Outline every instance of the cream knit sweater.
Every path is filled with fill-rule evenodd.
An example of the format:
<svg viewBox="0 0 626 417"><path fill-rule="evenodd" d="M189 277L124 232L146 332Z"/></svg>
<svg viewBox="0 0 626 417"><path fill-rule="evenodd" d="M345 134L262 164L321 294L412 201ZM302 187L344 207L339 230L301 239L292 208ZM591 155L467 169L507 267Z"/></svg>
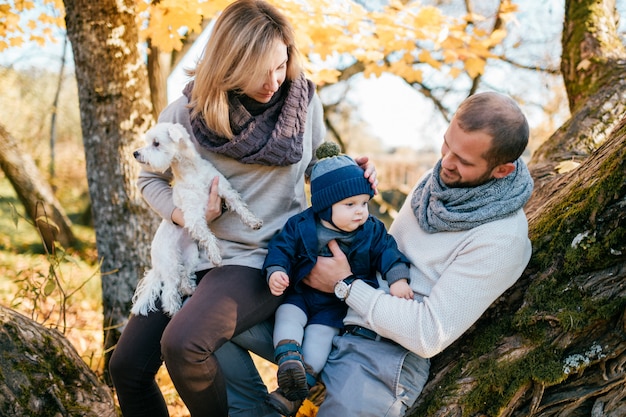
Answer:
<svg viewBox="0 0 626 417"><path fill-rule="evenodd" d="M381 288L375 289L362 282L355 282L346 301L350 309L343 323L361 325L397 342L407 349L422 357L429 358L439 353L463 334L501 294L516 282L528 263L531 255L531 245L528 235L527 219L521 209L509 217L482 225L466 231L427 233L421 229L411 209L410 198L407 199L389 230L397 241L399 248L411 261L411 286L416 294L415 300L407 300L390 296L385 282L381 281Z"/></svg>
<svg viewBox="0 0 626 417"><path fill-rule="evenodd" d="M269 240L280 231L288 219L306 208L305 180L316 160L313 152L325 137L322 102L316 94L309 105L304 135L303 154L301 161L290 166L266 166L255 164L245 164L231 158L208 151L198 145L191 128L187 98L183 96L169 105L160 115L159 122L171 122L180 123L186 128L202 157L210 161L229 181L234 189L238 191L251 210L265 222L260 230L253 230L242 223L236 214L228 211L210 223L210 228L218 238L223 258L223 265L240 265L261 269L266 255ZM142 169L137 184L144 198L151 208L163 218L171 221L171 214L175 208L172 197L171 180L171 173L158 174ZM201 256L202 260L198 270L214 267L205 256ZM208 187L211 179L206 179Z"/></svg>

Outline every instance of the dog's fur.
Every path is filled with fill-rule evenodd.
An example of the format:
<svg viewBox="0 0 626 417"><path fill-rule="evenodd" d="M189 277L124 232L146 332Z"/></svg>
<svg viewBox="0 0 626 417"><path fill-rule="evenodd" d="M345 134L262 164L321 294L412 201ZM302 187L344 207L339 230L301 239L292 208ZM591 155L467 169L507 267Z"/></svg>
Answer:
<svg viewBox="0 0 626 417"><path fill-rule="evenodd" d="M133 297L132 313L146 315L150 311L156 311L156 301L160 296L163 311L172 316L182 306L182 297L191 294L195 288L195 268L199 262L199 254L198 245L205 250L210 261L216 265L220 265L222 259L216 238L207 225L205 213L209 198L209 185L215 176L219 177L218 195L223 199L226 207L239 215L243 223L254 229L259 229L263 222L251 212L239 194L231 186L228 181L211 163L200 156L183 125L170 123L159 123L146 133L146 146L133 152L134 158L152 172L164 172L170 168L174 178L172 187L174 204L183 211L185 228L174 225L170 220L163 220L152 241L151 252L152 267L139 283ZM197 244L184 244L192 238ZM186 253L181 253L181 248L188 248Z"/></svg>

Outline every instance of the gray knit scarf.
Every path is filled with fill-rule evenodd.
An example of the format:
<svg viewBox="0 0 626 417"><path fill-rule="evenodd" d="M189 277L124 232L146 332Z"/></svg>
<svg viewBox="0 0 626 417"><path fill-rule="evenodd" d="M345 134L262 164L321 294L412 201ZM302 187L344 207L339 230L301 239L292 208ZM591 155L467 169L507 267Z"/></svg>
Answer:
<svg viewBox="0 0 626 417"><path fill-rule="evenodd" d="M446 231L458 231L467 230L488 222L503 218L523 207L530 197L533 189L533 180L524 162L519 158L515 163L516 167L515 171L501 179L493 179L484 184L475 187L461 188L455 188L447 187L440 179L441 159L436 165L431 173L424 178L414 191L411 202L411 206L419 224L424 231L431 233Z"/></svg>
<svg viewBox="0 0 626 417"><path fill-rule="evenodd" d="M236 94L229 94L229 114L231 126L235 137L231 140L218 136L207 127L204 118L199 115L191 120L194 135L201 146L213 152L227 156L247 164L256 164L276 166L286 166L299 162L303 153L303 139L308 107L315 91L313 83L302 75L293 81L284 83L281 89L263 112L254 117L243 105ZM185 87L183 94L190 100L193 81Z"/></svg>

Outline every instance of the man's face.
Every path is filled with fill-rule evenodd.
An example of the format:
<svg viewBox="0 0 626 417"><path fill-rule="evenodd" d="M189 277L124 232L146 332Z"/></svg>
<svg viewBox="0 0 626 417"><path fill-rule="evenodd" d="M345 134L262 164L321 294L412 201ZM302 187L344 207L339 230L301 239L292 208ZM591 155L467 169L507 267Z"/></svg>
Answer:
<svg viewBox="0 0 626 417"><path fill-rule="evenodd" d="M471 187L481 185L493 178L493 170L483 156L491 146L492 138L487 133L479 131L471 132L465 132L459 126L455 116L452 120L449 127L444 135L444 142L441 149L442 157L442 161L440 175L442 182L449 187Z"/></svg>

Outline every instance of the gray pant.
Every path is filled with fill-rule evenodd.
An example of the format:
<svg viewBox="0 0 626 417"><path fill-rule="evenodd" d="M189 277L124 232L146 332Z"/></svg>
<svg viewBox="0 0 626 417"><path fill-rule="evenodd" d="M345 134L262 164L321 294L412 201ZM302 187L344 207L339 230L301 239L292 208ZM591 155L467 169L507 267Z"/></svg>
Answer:
<svg viewBox="0 0 626 417"><path fill-rule="evenodd" d="M326 387L326 398L317 415L321 417L353 416L366 417L402 417L407 409L414 403L421 392L427 380L431 361L420 357L395 344L370 340L357 336L347 334L342 336L336 336L333 341L334 346L327 363L322 372L321 378ZM266 391L246 350L249 349L269 360L273 353L271 323L265 322L234 338L236 344L228 344L218 351L217 357L226 375L230 416L274 416L260 400Z"/></svg>
<svg viewBox="0 0 626 417"><path fill-rule="evenodd" d="M371 340L358 336L347 334L342 336L335 337L333 349L322 373L322 380L326 387L326 397L316 416L321 417L351 416L368 417L380 417L403 416L408 408L414 403L421 392L427 380L431 361L420 357L393 343Z"/></svg>

